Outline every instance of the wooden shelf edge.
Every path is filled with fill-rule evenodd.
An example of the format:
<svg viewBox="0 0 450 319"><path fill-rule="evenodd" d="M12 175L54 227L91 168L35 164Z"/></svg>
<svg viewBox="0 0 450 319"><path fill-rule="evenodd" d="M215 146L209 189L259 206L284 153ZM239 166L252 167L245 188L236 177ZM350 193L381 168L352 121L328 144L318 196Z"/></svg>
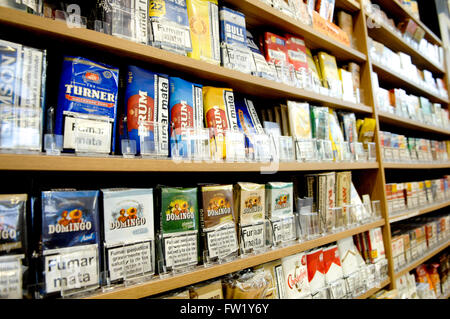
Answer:
<svg viewBox="0 0 450 319"><path fill-rule="evenodd" d="M422 257L418 260L410 264L402 269L398 271L394 274L394 278L396 279L412 270L420 265L430 259L444 250L450 245L450 240L447 240L447 242L441 245L434 249L429 253Z"/></svg>
<svg viewBox="0 0 450 319"><path fill-rule="evenodd" d="M335 5L337 8L341 8L345 10L352 12L350 13L355 13L359 11L361 8L361 7L360 3L355 0L337 0Z"/></svg>
<svg viewBox="0 0 450 319"><path fill-rule="evenodd" d="M425 208L414 209L408 210L408 212L397 214L389 218L389 223L392 223L407 219L425 214L435 211L448 206L450 205L450 201L445 201L447 202L444 202L425 207Z"/></svg>
<svg viewBox="0 0 450 319"><path fill-rule="evenodd" d="M368 298L382 289L389 284L390 284L390 279L389 278L384 281L384 283L383 281L379 287L375 287L369 290L363 294L355 298L356 299L366 299Z"/></svg>
<svg viewBox="0 0 450 319"><path fill-rule="evenodd" d="M142 298L173 290L179 288L228 274L233 272L252 267L298 253L334 242L377 227L385 225L384 219L338 233L324 236L319 238L285 247L275 249L256 255L236 259L236 260L223 264L216 265L209 267L204 267L200 266L192 272L172 276L167 278L157 279L144 283L128 287L123 287L110 291L96 294L86 297L86 299L131 299Z"/></svg>
<svg viewBox="0 0 450 319"><path fill-rule="evenodd" d="M437 169L450 168L450 163L440 163L432 164L422 163L413 163L403 162L399 163L387 162L383 162L383 165L385 169Z"/></svg>
<svg viewBox="0 0 450 319"><path fill-rule="evenodd" d="M359 103L354 103L316 93L308 90L302 89L226 68L221 66L194 59L150 46L137 43L88 29L70 28L63 22L53 20L3 7L0 11L0 24L43 34L56 38L60 38L110 52L124 57L141 60L145 62L165 65L172 69L196 75L200 78L220 82L235 89L242 93L252 95L258 94L262 97L301 99L357 112L373 113L372 107Z"/></svg>
<svg viewBox="0 0 450 319"><path fill-rule="evenodd" d="M422 131L429 132L446 135L450 135L450 130L440 129L442 128L431 126L427 126L427 125L417 121L400 117L388 112L377 110L378 116L380 122L390 124L396 125L407 128L413 129L417 129Z"/></svg>
<svg viewBox="0 0 450 319"><path fill-rule="evenodd" d="M401 86L407 90L411 88L416 91L429 98L432 102L445 104L449 104L449 100L444 98L421 87L420 84L417 84L405 77L389 69L380 63L372 60L372 64L374 68L374 72L380 75L387 74L395 78L396 82Z"/></svg>
<svg viewBox="0 0 450 319"><path fill-rule="evenodd" d="M305 163L295 162L265 163L251 162L240 162L236 163L230 162L180 162L170 159L124 158L120 156L97 157L83 156L77 156L73 154L66 154L59 156L50 156L43 154L11 154L5 153L0 155L0 170L44 171L92 171L115 172L136 172L140 171L155 172L231 172L235 171L244 172L308 171L378 169L380 164L377 162L367 162L363 163L353 162L303 162Z"/></svg>

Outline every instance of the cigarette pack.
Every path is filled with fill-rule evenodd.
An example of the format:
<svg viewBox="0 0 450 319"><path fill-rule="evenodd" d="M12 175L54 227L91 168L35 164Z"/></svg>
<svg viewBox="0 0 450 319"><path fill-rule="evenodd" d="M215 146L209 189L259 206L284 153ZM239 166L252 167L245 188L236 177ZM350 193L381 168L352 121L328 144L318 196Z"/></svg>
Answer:
<svg viewBox="0 0 450 319"><path fill-rule="evenodd" d="M308 280L311 291L311 293L313 296L320 292L326 286L325 279L325 271L323 255L323 248L318 248L306 253L307 264L308 276Z"/></svg>
<svg viewBox="0 0 450 319"><path fill-rule="evenodd" d="M251 73L256 76L258 76L272 80L276 80L276 71L274 66L268 64L265 58L260 49L255 42L255 40L251 32L247 30L246 35L247 33L247 41L248 47L251 51L252 59L250 64L252 69Z"/></svg>
<svg viewBox="0 0 450 319"><path fill-rule="evenodd" d="M155 273L155 248L153 200L153 189L102 189L103 199L103 227L105 254L105 270L107 270L111 281L115 281L125 277L128 278L138 275ZM129 258L130 254L138 258Z"/></svg>
<svg viewBox="0 0 450 319"><path fill-rule="evenodd" d="M292 101L288 101L287 105L289 116L289 130L291 134L294 138L303 139L312 139L312 134L310 118L310 109L308 103L301 103Z"/></svg>
<svg viewBox="0 0 450 319"><path fill-rule="evenodd" d="M317 56L318 56L319 64L323 80L324 86L329 89L333 92L340 96L342 95L342 85L340 79L335 57L325 52L319 52Z"/></svg>
<svg viewBox="0 0 450 319"><path fill-rule="evenodd" d="M199 229L198 192L197 188L168 187L162 186L158 186L157 191L157 209L159 210L155 215L155 220L156 231L161 238L162 255L165 270L181 268L196 265L199 261L199 239L198 241Z"/></svg>
<svg viewBox="0 0 450 319"><path fill-rule="evenodd" d="M186 2L185 0L178 1L162 0L149 0L149 5L148 20L149 28L148 43L153 46L170 51L185 55L192 50L191 37Z"/></svg>
<svg viewBox="0 0 450 319"><path fill-rule="evenodd" d="M64 135L63 144L64 149L81 149L96 153L105 153L114 152L115 144L115 135L119 69L81 57L74 57L66 56L64 59L59 88L58 102L55 127L55 134Z"/></svg>
<svg viewBox="0 0 450 319"><path fill-rule="evenodd" d="M324 267L325 281L329 284L337 281L343 278L343 273L338 247L337 245L332 245L323 249L323 259Z"/></svg>
<svg viewBox="0 0 450 319"><path fill-rule="evenodd" d="M266 272L270 274L271 280L268 288L266 292L265 299L283 299L285 293L283 273L282 264L280 259L259 265L254 268L256 270L262 269Z"/></svg>
<svg viewBox="0 0 450 319"><path fill-rule="evenodd" d="M72 290L76 291L80 288L95 287L99 286L99 253L100 231L98 201L99 191L42 191L41 204L42 210L41 219L43 267L45 290L46 294Z"/></svg>
<svg viewBox="0 0 450 319"><path fill-rule="evenodd" d="M159 156L168 156L168 152L169 138L168 134L169 130L169 78L167 75L155 73L136 66L128 66L127 79L125 91L125 103L127 110L127 128L128 138L136 141L136 148L138 153L147 152L147 147L144 143L150 140L155 152ZM145 149L141 149L144 145Z"/></svg>
<svg viewBox="0 0 450 319"><path fill-rule="evenodd" d="M0 149L18 149L36 151L40 151L42 142L43 121L46 72L46 51L37 49L11 42L0 40L0 86L2 89L0 91Z"/></svg>
<svg viewBox="0 0 450 319"><path fill-rule="evenodd" d="M348 237L337 241L339 255L340 257L342 268L343 273L346 277L358 271L360 266L365 263L357 248L354 243L353 237Z"/></svg>
<svg viewBox="0 0 450 319"><path fill-rule="evenodd" d="M0 256L18 254L26 252L27 245L26 240L27 236L26 217L26 208L28 196L27 194L10 194L6 195L0 195L0 209L1 231L2 236L0 238Z"/></svg>
<svg viewBox="0 0 450 319"><path fill-rule="evenodd" d="M306 48L305 43L303 38L299 36L294 36L287 34L285 36L286 40L286 44L288 59L289 63L293 65L295 69L297 79L303 83L307 82L306 81L306 77L308 73L309 69L307 58Z"/></svg>
<svg viewBox="0 0 450 319"><path fill-rule="evenodd" d="M192 51L188 52L188 56L198 60L202 60L211 63L219 65L221 61L220 54L219 18L218 9L218 0L186 0L189 22L192 45Z"/></svg>
<svg viewBox="0 0 450 319"><path fill-rule="evenodd" d="M322 17L330 22L334 21L333 20L335 1L336 0L316 0L315 5L315 11L317 11L320 15Z"/></svg>
<svg viewBox="0 0 450 319"><path fill-rule="evenodd" d="M205 86L203 89L203 104L205 123L205 128L214 128L214 134L211 138L211 153L213 156L225 159L226 157L226 149L225 138L226 130L239 130L234 99L234 95L232 89L224 88L220 88Z"/></svg>
<svg viewBox="0 0 450 319"><path fill-rule="evenodd" d="M175 143L180 143L182 139L188 132L187 130L195 128L204 128L203 109L203 100L202 85L190 82L177 77L170 77L169 83L170 85L170 95L169 99L170 103L169 119L170 127L169 126L170 142L171 146Z"/></svg>
<svg viewBox="0 0 450 319"><path fill-rule="evenodd" d="M225 67L232 69L238 70L245 73L252 73L252 56L247 44L247 36L244 13L222 6L219 11L220 27L220 41L222 64Z"/></svg>
<svg viewBox="0 0 450 319"><path fill-rule="evenodd" d="M244 133L246 141L246 146L249 152L253 152L254 146L254 134L264 134L263 128L257 114L253 101L247 98L240 94L234 94L234 98L235 112L238 126L240 131Z"/></svg>
<svg viewBox="0 0 450 319"><path fill-rule="evenodd" d="M233 189L233 185L209 185L201 187L201 193L200 220L202 241L209 258L224 258L238 251L238 246L236 230L236 218L234 210Z"/></svg>
<svg viewBox="0 0 450 319"><path fill-rule="evenodd" d="M281 259L283 271L285 292L285 299L311 299L311 291L308 279L307 259L306 254L303 252L291 256L285 257Z"/></svg>
<svg viewBox="0 0 450 319"><path fill-rule="evenodd" d="M101 16L103 21L104 22L110 25L111 34L123 38L143 44L147 44L148 38L148 13L149 5L148 0L114 0L105 2L97 4L97 16Z"/></svg>
<svg viewBox="0 0 450 319"><path fill-rule="evenodd" d="M222 283L220 279L196 285L190 288L189 291L190 299L223 299Z"/></svg>

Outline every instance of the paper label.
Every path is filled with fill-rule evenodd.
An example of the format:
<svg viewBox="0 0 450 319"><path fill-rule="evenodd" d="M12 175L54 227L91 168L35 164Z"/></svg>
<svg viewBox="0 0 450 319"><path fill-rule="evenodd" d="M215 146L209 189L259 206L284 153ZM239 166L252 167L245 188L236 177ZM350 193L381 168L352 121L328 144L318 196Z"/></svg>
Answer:
<svg viewBox="0 0 450 319"><path fill-rule="evenodd" d="M264 230L265 224L258 224L255 225L242 226L241 231L242 238L241 240L244 251L261 249L264 248Z"/></svg>
<svg viewBox="0 0 450 319"><path fill-rule="evenodd" d="M315 155L314 148L314 141L297 140L296 142L297 148L297 159L311 160L314 159L314 153Z"/></svg>
<svg viewBox="0 0 450 319"><path fill-rule="evenodd" d="M251 59L250 50L247 48L239 48L235 46L230 45L222 44L222 51L223 63L225 67L243 72L248 74L251 73Z"/></svg>
<svg viewBox="0 0 450 319"><path fill-rule="evenodd" d="M151 25L152 27L152 31L153 37L155 42L160 42L176 46L177 47L182 47L191 50L190 30L186 28L179 25L167 23L162 23L158 20L159 21L152 21Z"/></svg>
<svg viewBox="0 0 450 319"><path fill-rule="evenodd" d="M221 258L225 257L238 250L238 246L236 233L235 226L227 228L220 229L209 232L206 234L207 238L208 251L210 259L216 257Z"/></svg>
<svg viewBox="0 0 450 319"><path fill-rule="evenodd" d="M99 282L98 257L98 250L97 245L92 245L90 246L86 246L81 249L79 248L75 251L67 250L63 253L45 256L44 261L46 291L49 293L86 287L97 285Z"/></svg>
<svg viewBox="0 0 450 319"><path fill-rule="evenodd" d="M151 242L149 241L123 247L112 248L108 249L108 268L110 276L110 280L113 281L118 279L130 277L141 274L149 273L153 272L151 248Z"/></svg>
<svg viewBox="0 0 450 319"><path fill-rule="evenodd" d="M22 278L21 259L16 259L14 260L0 261L0 299L22 299Z"/></svg>
<svg viewBox="0 0 450 319"><path fill-rule="evenodd" d="M105 121L101 121L70 117L70 116L65 117L64 140L64 148L75 149L78 151L98 153L109 153L111 149L111 143L112 123Z"/></svg>
<svg viewBox="0 0 450 319"><path fill-rule="evenodd" d="M276 243L289 241L294 240L296 239L295 224L294 216L290 218L282 219L275 221L272 222L272 227L274 234L274 240Z"/></svg>
<svg viewBox="0 0 450 319"><path fill-rule="evenodd" d="M192 234L188 234L180 236L169 237L164 239L165 250L164 254L165 256L166 266L176 268L180 266L187 265L196 264L198 260L197 241L197 234L196 232Z"/></svg>

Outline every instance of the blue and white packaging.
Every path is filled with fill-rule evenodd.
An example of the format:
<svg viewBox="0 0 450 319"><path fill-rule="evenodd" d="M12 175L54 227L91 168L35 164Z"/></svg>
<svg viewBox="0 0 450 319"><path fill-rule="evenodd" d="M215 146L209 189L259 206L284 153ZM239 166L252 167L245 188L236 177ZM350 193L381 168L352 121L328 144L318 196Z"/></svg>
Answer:
<svg viewBox="0 0 450 319"><path fill-rule="evenodd" d="M155 247L154 224L153 193L153 189L102 189L103 197L103 208L105 260L105 270L107 270L111 281L115 281L121 279L143 274L154 274L155 270Z"/></svg>
<svg viewBox="0 0 450 319"><path fill-rule="evenodd" d="M45 85L46 57L46 51L25 46L16 43L0 40L0 149L16 149L36 151L40 151L42 144L43 116Z"/></svg>
<svg viewBox="0 0 450 319"><path fill-rule="evenodd" d="M231 69L238 70L245 73L250 74L252 70L251 65L251 53L247 44L247 39L245 19L244 14L226 7L221 7L219 11L221 52L222 64L223 66Z"/></svg>
<svg viewBox="0 0 450 319"><path fill-rule="evenodd" d="M134 66L128 66L125 93L125 100L127 119L127 126L128 139L136 141L137 154L144 153L140 144L149 142L153 145L152 153L158 156L164 157L168 157L169 135L169 78L167 75L156 73Z"/></svg>
<svg viewBox="0 0 450 319"><path fill-rule="evenodd" d="M63 142L64 149L74 149L79 148L94 153L107 153L114 152L117 105L119 69L81 57L65 56L63 64L59 90L55 129L55 134L64 135Z"/></svg>
<svg viewBox="0 0 450 319"><path fill-rule="evenodd" d="M276 70L274 65L269 65L258 47L252 34L247 30L247 43L249 48L251 52L252 59L250 64L251 68L251 74L257 76L265 78L271 80L276 80Z"/></svg>
<svg viewBox="0 0 450 319"><path fill-rule="evenodd" d="M150 45L166 50L178 53L184 55L192 51L192 48L186 2L185 0L149 0L149 34L148 41Z"/></svg>
<svg viewBox="0 0 450 319"><path fill-rule="evenodd" d="M203 128L203 102L202 85L196 84L177 77L170 77L170 110L169 114L170 118L170 129L169 127L171 150L175 143L178 147L178 152L180 156L187 154L187 145L183 142L183 137L188 133L188 129L199 128Z"/></svg>
<svg viewBox="0 0 450 319"><path fill-rule="evenodd" d="M100 240L98 200L100 191L47 191L42 193L42 228L41 232L42 236L43 273L46 293L65 292L99 286L99 244Z"/></svg>

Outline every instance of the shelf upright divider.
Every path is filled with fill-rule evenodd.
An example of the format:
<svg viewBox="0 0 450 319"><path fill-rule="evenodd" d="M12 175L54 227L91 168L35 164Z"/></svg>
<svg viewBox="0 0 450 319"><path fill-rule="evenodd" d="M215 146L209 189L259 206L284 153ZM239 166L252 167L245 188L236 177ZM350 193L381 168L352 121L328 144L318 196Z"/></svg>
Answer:
<svg viewBox="0 0 450 319"><path fill-rule="evenodd" d="M365 42L360 47L367 56L366 62L361 70L361 82L365 99L365 103L373 108L372 117L376 122L376 126L374 139L376 144L376 149L377 159L379 166L375 178L366 178L364 183L371 184L372 193L370 198L380 200L382 216L387 222L389 219L389 215L385 188L386 182L382 155L382 151L379 137L380 125L377 111L374 87L373 83L371 58L369 52L369 44L368 27L366 19L368 16L365 12L364 0L360 0L361 8L355 27L356 36L359 41ZM382 229L386 257L388 261L388 272L390 280L390 289L395 288L395 275L391 241L391 233L390 224L386 222Z"/></svg>

